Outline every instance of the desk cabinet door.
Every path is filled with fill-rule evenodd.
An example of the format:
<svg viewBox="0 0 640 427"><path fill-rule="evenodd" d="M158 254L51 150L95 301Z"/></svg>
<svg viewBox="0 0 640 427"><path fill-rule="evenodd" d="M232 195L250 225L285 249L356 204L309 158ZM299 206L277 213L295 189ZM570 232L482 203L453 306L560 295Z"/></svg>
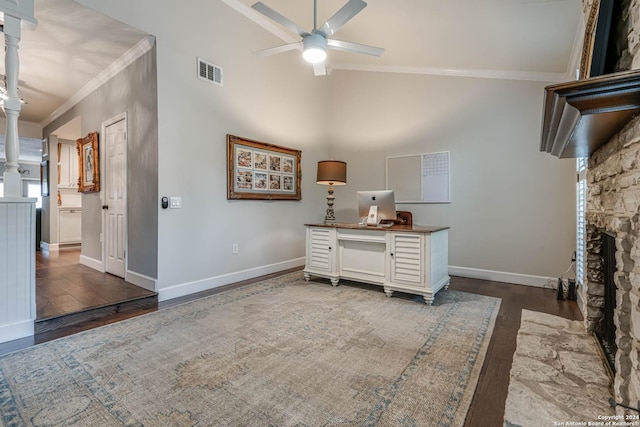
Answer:
<svg viewBox="0 0 640 427"><path fill-rule="evenodd" d="M337 250L336 245L336 233L335 229L325 228L309 228L307 242L307 269L330 273L334 272L335 266L335 254Z"/></svg>
<svg viewBox="0 0 640 427"><path fill-rule="evenodd" d="M424 265L423 261L424 257L424 235L414 234L390 233L390 281L396 283L403 283L415 286L424 287Z"/></svg>

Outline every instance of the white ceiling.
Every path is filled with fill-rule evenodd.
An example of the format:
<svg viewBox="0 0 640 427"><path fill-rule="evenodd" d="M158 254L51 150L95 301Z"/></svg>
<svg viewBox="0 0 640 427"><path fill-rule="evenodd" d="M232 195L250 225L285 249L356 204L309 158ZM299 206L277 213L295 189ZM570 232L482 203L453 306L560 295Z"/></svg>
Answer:
<svg viewBox="0 0 640 427"><path fill-rule="evenodd" d="M368 6L335 34L332 38L386 48L384 54L379 58L329 50L328 64L330 69L354 69L513 78L536 80L565 80L574 74L572 61L579 53L583 31L581 4L579 0L367 0ZM309 31L313 28L313 1L261 0L267 5ZM256 0L221 0L267 28L272 23L249 8ZM347 2L343 0L318 0L318 28ZM286 42L297 41L298 37L283 30L288 37L280 37ZM279 55L296 55L298 51L290 51ZM274 47L267 43L259 48Z"/></svg>
<svg viewBox="0 0 640 427"><path fill-rule="evenodd" d="M575 58L582 39L581 0L368 0L368 6L335 34L333 38L383 47L385 51L381 58L335 51L329 51L328 65L330 69L355 69L531 79L548 81L563 80L572 75L572 52ZM35 0L35 13L39 23L35 30L24 29L20 46L20 96L29 103L22 107L21 120L44 124L54 111L141 40L147 34L70 0ZM305 28L311 29L313 25L313 0L262 0L266 4ZM256 0L221 0L279 36L286 42L297 41L298 37L275 25L249 7ZM347 0L318 0L318 22L319 26L345 4ZM257 50L274 46L270 39L256 41ZM262 59L266 61L277 60L278 55L296 55L298 51L291 51ZM0 61L0 73L4 75L4 61Z"/></svg>
<svg viewBox="0 0 640 427"><path fill-rule="evenodd" d="M70 0L35 0L35 15L39 25L34 29L23 26L19 52L20 63L19 82L19 96L28 103L22 105L20 120L46 125L53 113L70 98L142 40L147 34ZM39 139L20 137L20 162L39 162L41 155L41 143ZM80 137L79 120L74 120L67 126L60 129L61 137L73 140ZM0 135L0 159L4 159L4 135ZM4 57L0 63L0 74L5 75Z"/></svg>
<svg viewBox="0 0 640 427"><path fill-rule="evenodd" d="M23 26L19 52L20 62L19 87L19 96L28 102L22 106L20 120L38 123L42 122L63 103L140 41L147 34L70 0L35 0L35 14L38 24L34 31ZM0 63L0 74L4 75L4 59Z"/></svg>

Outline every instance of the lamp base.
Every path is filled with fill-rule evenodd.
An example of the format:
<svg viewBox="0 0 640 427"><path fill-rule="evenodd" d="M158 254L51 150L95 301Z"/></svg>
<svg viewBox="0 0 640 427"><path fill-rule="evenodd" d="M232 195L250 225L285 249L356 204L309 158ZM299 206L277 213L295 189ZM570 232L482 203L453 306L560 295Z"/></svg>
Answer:
<svg viewBox="0 0 640 427"><path fill-rule="evenodd" d="M328 208L327 211L324 221L324 224L335 224L336 222L333 209L330 212Z"/></svg>
<svg viewBox="0 0 640 427"><path fill-rule="evenodd" d="M336 220L334 211L333 206L335 197L334 192L333 184L331 182L328 187L327 206L326 213L324 221L325 224L335 224Z"/></svg>

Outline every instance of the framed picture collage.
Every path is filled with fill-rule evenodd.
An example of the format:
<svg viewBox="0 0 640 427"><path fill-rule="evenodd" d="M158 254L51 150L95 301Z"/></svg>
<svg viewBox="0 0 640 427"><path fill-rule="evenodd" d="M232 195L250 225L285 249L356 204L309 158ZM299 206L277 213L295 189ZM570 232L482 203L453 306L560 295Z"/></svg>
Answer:
<svg viewBox="0 0 640 427"><path fill-rule="evenodd" d="M231 135L227 135L228 167L228 199L301 200L300 181L301 174L300 167L300 151L241 138Z"/></svg>

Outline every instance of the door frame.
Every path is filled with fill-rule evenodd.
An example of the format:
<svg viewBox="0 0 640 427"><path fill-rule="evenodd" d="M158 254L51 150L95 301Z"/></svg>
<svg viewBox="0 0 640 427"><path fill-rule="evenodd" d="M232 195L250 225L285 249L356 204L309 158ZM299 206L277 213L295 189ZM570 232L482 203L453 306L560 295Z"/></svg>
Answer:
<svg viewBox="0 0 640 427"><path fill-rule="evenodd" d="M128 127L128 116L126 111L101 122L101 132L102 140L99 145L100 163L100 181L102 184L100 187L100 203L102 207L106 202L106 189L107 183L106 176L107 172L106 163L106 128L124 119L126 126L125 147L125 186L126 192L124 225L125 229L124 237L125 253L124 259L125 265L125 278L128 270L128 181L127 177L128 173L128 138L129 134ZM102 272L106 274L106 246L107 242L106 235L106 211L101 208L101 219L102 227L100 239L102 250Z"/></svg>

